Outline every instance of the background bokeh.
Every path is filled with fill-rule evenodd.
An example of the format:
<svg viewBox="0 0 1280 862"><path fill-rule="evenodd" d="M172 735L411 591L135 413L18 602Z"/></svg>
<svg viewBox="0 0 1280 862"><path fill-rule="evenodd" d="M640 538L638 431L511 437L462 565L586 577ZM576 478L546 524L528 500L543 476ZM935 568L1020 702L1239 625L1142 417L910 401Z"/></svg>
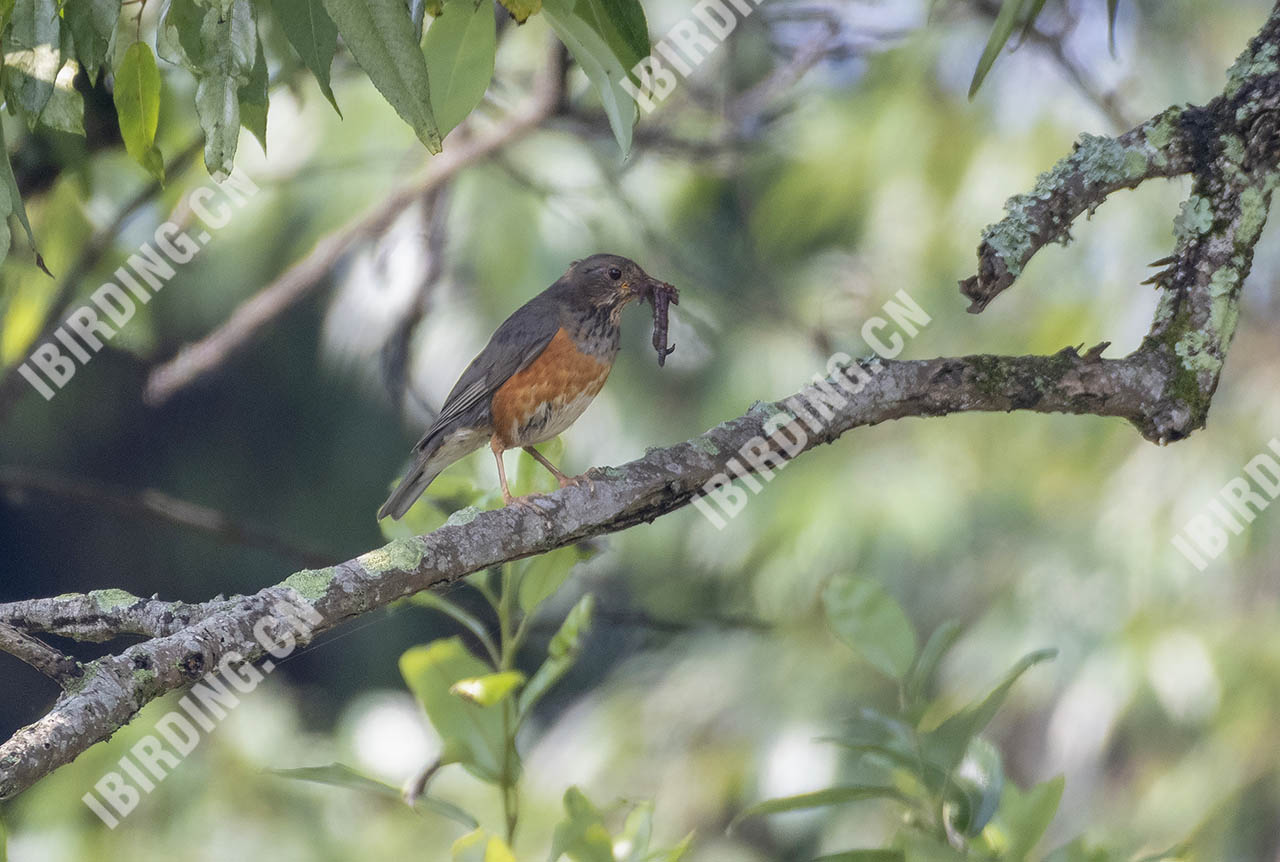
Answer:
<svg viewBox="0 0 1280 862"><path fill-rule="evenodd" d="M978 317L967 314L955 281L971 273L980 230L1083 132L1108 133L1173 104L1209 100L1269 8L1265 2L1121 2L1115 59L1109 56L1102 0L1049 3L1043 26L1068 28L1061 58L1033 39L1000 60L974 102L965 93L991 22L982 4L943 4L928 23L923 2L774 2L765 5L637 131L637 148L625 162L575 70L572 110L454 181L431 214L415 206L384 236L352 250L324 286L210 378L155 409L140 399L148 370L212 328L326 234L402 184L430 158L348 58L334 68L341 120L276 41L267 153L244 134L237 164L263 191L50 403L27 391L0 424L0 463L171 495L212 507L323 559L344 560L384 541L374 517L425 418L496 324L580 257L602 249L626 254L682 290L666 369L652 361L646 310L629 313L622 356L604 393L564 439L566 470L620 463L798 389L838 350L865 356L859 325L903 287L933 317L903 355L1048 352L1110 340L1112 356L1137 347L1155 304L1146 264L1169 253L1182 181L1117 194ZM856 431L794 463L721 532L690 508L601 541L547 609L542 639L583 591L597 593L602 613L583 658L527 728L521 858L543 858L566 786L577 783L596 800L654 799L658 834L668 845L694 829L696 862L799 859L881 840L896 828L891 808L873 803L760 821L726 836L727 820L755 800L825 786L847 766L838 749L816 743L862 705L885 702L886 686L822 625L817 596L832 573L850 571L883 583L923 633L956 616L967 630L940 672L940 690L958 703L983 691L1024 651L1054 645L1060 657L1027 673L989 732L1019 785L1065 774L1067 791L1044 848L1081 835L1126 855L1191 839L1190 859L1258 861L1280 859L1279 512L1266 511L1203 573L1179 556L1169 539L1279 433L1279 234L1268 229L1246 289L1241 323L1205 431L1160 449L1119 420L1015 414L908 420ZM107 831L78 800L166 708L163 702L4 809L12 860L445 859L457 825L344 790L288 783L262 770L344 760L396 782L418 769L439 745L402 684L395 660L404 649L454 631L441 617L407 606L376 612L324 637L286 663L115 831ZM258 590L303 566L294 554L255 549L48 494L0 489L0 601L108 587L187 601ZM49 268L65 273L88 236L148 180L118 147L87 154L55 134L47 146L59 171L27 204ZM22 360L53 291L16 241L0 287L0 363ZM842 45L749 117L734 115L735 100L813 39L812 9L835 15ZM496 83L482 116L519 102L544 55L545 22L502 30ZM82 285L86 296L207 176L198 159L126 223L105 261ZM0 653L0 734L46 712L56 687ZM196 135L189 76L166 67L159 145L172 156ZM420 294L428 309L414 337L406 397L387 386L380 346ZM462 772L445 770L434 792L497 822L496 794ZM682 2L645 3L655 39L687 11ZM452 468L496 487L488 452ZM1107 102L1107 111L1070 76L1074 66ZM6 116L8 140L28 144Z"/></svg>

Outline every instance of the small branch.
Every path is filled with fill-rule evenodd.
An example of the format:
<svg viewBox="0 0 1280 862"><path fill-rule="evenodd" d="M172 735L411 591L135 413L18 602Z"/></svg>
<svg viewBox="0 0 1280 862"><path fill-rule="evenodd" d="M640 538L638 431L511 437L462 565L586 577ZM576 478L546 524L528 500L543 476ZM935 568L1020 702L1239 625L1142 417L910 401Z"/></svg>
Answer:
<svg viewBox="0 0 1280 862"><path fill-rule="evenodd" d="M838 20L832 15L822 16L815 16L815 22L824 25L819 36L807 42L798 49L788 63L779 66L753 87L737 96L727 108L726 113L733 126L744 132L757 123L768 106L782 93L791 89L837 44L840 30Z"/></svg>
<svg viewBox="0 0 1280 862"><path fill-rule="evenodd" d="M0 466L0 488L19 492L34 491L52 496L74 500L88 505L111 510L131 517L167 523L206 533L226 544L259 548L307 565L321 565L332 561L332 556L301 547L292 542L254 526L236 521L218 510L180 499L154 489L132 490L78 478L72 478L22 467Z"/></svg>
<svg viewBox="0 0 1280 862"><path fill-rule="evenodd" d="M1061 68L1067 78L1076 88L1111 124L1116 131L1130 128L1135 123L1121 107L1114 91L1102 91L1092 80L1081 64L1069 55L1064 46L1064 40L1076 22L1070 19L1055 32L1047 32L1039 27L1039 21L1025 32L1026 39L1044 50ZM1001 9L1000 4L991 0L980 0L974 4L978 11L994 23ZM1063 9L1064 14L1070 15L1069 9Z"/></svg>
<svg viewBox="0 0 1280 862"><path fill-rule="evenodd" d="M415 182L405 184L360 217L321 239L310 253L237 308L223 325L196 343L183 347L176 356L153 370L144 388L144 401L154 406L162 404L178 392L217 371L228 359L246 347L256 335L317 288L350 247L357 242L382 233L407 206L441 188L464 169L497 152L546 120L555 110L559 100L559 69L548 63L526 105L499 124L445 148L444 152L431 158L427 175Z"/></svg>
<svg viewBox="0 0 1280 862"><path fill-rule="evenodd" d="M1008 199L1005 219L986 228L978 251L979 273L961 282L961 292L973 301L968 311L980 313L992 299L1011 286L1029 261L1044 245L1070 241L1069 228L1077 217L1100 206L1110 194L1121 189L1135 188L1148 179L1174 177L1193 171L1198 153L1194 129L1187 129L1181 121L1189 109L1171 108L1117 138L1083 135L1070 154L1038 178L1033 190Z"/></svg>
<svg viewBox="0 0 1280 862"><path fill-rule="evenodd" d="M197 604L144 599L120 589L93 590L87 594L68 594L57 597L23 600L0 605L0 622L28 633L47 633L85 642L105 642L122 636L137 635L154 638L171 635L229 606L231 601L219 599Z"/></svg>
<svg viewBox="0 0 1280 862"><path fill-rule="evenodd" d="M0 649L18 658L56 682L65 689L69 686L70 680L81 676L82 672L78 662L54 649L36 638L32 637L5 623L0 623Z"/></svg>

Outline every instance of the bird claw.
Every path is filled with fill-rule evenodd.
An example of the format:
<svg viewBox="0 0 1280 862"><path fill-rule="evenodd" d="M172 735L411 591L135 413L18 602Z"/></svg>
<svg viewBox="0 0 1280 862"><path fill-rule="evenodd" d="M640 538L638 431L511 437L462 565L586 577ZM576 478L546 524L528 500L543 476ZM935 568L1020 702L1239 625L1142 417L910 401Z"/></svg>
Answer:
<svg viewBox="0 0 1280 862"><path fill-rule="evenodd" d="M593 479L589 477L588 472L574 477L565 476L559 477L559 483L561 488L586 486L588 492L594 494L595 488L595 484Z"/></svg>
<svg viewBox="0 0 1280 862"><path fill-rule="evenodd" d="M513 506L534 511L542 511L537 501L544 495L540 494L529 494L518 497L513 496L508 493L504 495L504 506Z"/></svg>

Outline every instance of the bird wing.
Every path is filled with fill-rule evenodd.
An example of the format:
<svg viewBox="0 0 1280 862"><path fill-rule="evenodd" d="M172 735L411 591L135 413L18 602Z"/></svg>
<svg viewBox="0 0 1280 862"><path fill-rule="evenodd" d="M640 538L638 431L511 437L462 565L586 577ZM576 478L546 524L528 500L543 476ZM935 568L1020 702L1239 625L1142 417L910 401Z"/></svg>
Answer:
<svg viewBox="0 0 1280 862"><path fill-rule="evenodd" d="M486 346L465 369L446 399L438 416L415 447L415 452L425 449L433 436L456 421L478 405L488 406L489 399L508 380L539 357L561 326L558 305L543 293L531 300L510 316L495 332Z"/></svg>

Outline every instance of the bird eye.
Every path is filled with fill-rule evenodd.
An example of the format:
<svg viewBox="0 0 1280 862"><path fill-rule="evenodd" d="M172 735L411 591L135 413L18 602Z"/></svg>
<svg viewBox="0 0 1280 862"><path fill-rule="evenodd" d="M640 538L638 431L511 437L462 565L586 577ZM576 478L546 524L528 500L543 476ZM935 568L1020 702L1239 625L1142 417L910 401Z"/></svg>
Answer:
<svg viewBox="0 0 1280 862"><path fill-rule="evenodd" d="M615 281L619 280L621 278L622 274L621 270L615 267L609 269L608 274L609 278Z"/></svg>

